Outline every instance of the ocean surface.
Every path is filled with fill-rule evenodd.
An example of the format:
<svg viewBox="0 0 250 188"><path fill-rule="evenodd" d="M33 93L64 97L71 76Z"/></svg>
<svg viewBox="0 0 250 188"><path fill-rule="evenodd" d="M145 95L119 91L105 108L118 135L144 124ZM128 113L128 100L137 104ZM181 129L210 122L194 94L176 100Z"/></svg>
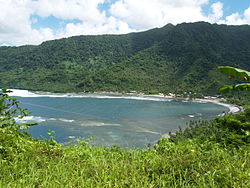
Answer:
<svg viewBox="0 0 250 188"><path fill-rule="evenodd" d="M88 94L83 95L65 94L33 93L23 90L15 90L11 95L16 97L21 103L21 107L26 108L32 114L17 122L30 121L35 121L40 124L30 127L29 130L33 137L40 138L49 138L48 131L56 131L51 135L55 136L56 140L61 143L66 143L77 138L86 139L91 138L90 143L99 146L104 146L117 145L121 147L137 147L144 148L155 143L163 136L171 132L175 132L179 127L186 128L186 123L192 120L208 120L215 116L230 111L227 107L213 103L195 102L180 100L169 99L153 97L147 97L120 95L113 96Z"/></svg>

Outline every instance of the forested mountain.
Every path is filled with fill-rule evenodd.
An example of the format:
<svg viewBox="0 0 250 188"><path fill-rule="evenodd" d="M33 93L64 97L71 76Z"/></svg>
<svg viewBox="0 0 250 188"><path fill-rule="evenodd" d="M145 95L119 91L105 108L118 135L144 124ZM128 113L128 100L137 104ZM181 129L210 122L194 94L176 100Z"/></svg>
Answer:
<svg viewBox="0 0 250 188"><path fill-rule="evenodd" d="M185 23L174 26L169 24L162 28L158 28L143 32L120 35L78 36L57 40L45 42L37 46L5 47L0 47L0 85L1 87L56 91L87 91L101 90L124 91L136 90L147 92L179 92L190 91L208 94L218 92L218 88L225 84L229 80L219 73L216 67L219 65L227 65L250 70L250 25L236 26L232 26L212 24L201 22L196 23Z"/></svg>

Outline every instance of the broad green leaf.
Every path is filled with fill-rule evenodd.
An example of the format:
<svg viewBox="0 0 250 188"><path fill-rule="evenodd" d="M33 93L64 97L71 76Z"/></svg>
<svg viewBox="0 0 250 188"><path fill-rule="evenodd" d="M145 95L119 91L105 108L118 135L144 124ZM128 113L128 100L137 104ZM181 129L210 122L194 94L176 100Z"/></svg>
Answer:
<svg viewBox="0 0 250 188"><path fill-rule="evenodd" d="M235 91L246 90L250 91L250 83L242 83L244 84L230 85L225 86L222 88L220 88L220 92L224 93L228 93L230 90Z"/></svg>
<svg viewBox="0 0 250 188"><path fill-rule="evenodd" d="M240 69L228 66L219 66L218 69L223 73L228 75L233 78L240 78L246 80L246 81L250 81L250 72L249 72L245 70ZM233 91L246 90L250 91L250 83L241 83L241 84L225 86L219 90L223 93L226 93L230 91L231 90Z"/></svg>
<svg viewBox="0 0 250 188"><path fill-rule="evenodd" d="M221 72L230 76L234 78L240 78L245 80L250 81L250 72L249 72L245 70L240 69L228 66L219 66L218 68Z"/></svg>
<svg viewBox="0 0 250 188"><path fill-rule="evenodd" d="M220 92L223 93L227 93L231 90L233 90L233 86L231 85L226 85L228 86L224 86L223 88L220 88Z"/></svg>
<svg viewBox="0 0 250 188"><path fill-rule="evenodd" d="M243 84L239 84L235 85L235 88L234 86L235 90L250 90L250 83L244 83Z"/></svg>

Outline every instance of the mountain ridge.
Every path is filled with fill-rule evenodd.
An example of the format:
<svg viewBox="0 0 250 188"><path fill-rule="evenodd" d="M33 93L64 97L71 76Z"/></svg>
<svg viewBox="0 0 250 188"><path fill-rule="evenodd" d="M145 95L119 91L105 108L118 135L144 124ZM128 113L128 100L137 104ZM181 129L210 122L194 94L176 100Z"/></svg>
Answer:
<svg viewBox="0 0 250 188"><path fill-rule="evenodd" d="M216 93L220 87L228 82L227 78L223 77L215 68L220 65L227 65L234 66L245 69L249 69L250 49L250 26L246 25L238 26L232 26L212 24L204 22L197 22L195 23L185 23L174 26L169 24L161 28L157 28L142 32L117 35L73 36L73 37L44 42L40 45L34 46L8 47L0 47L0 86L5 87L62 92L77 91L82 91L86 90L91 91L101 90L122 91L136 90L146 92L180 92L189 91L203 93Z"/></svg>

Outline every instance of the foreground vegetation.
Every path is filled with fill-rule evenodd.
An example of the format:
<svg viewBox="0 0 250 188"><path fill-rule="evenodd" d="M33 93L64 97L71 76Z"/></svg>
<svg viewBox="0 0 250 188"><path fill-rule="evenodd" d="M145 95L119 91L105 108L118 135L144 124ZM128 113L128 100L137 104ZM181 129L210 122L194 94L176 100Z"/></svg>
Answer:
<svg viewBox="0 0 250 188"><path fill-rule="evenodd" d="M0 110L1 114L0 125L0 187L115 187L250 187L250 109L247 108L243 113L216 118L212 121L190 122L189 128L183 131L181 130L167 139L163 137L153 148L143 149L121 149L117 146L109 147L95 147L88 144L88 142L79 140L71 143L69 147L56 143L53 137L48 140L37 140L33 138L26 132L20 131L21 126L13 123L13 115L18 113L18 109L14 111L18 105L17 101L10 100L5 92L5 98L0 101ZM22 109L19 113L24 115Z"/></svg>

